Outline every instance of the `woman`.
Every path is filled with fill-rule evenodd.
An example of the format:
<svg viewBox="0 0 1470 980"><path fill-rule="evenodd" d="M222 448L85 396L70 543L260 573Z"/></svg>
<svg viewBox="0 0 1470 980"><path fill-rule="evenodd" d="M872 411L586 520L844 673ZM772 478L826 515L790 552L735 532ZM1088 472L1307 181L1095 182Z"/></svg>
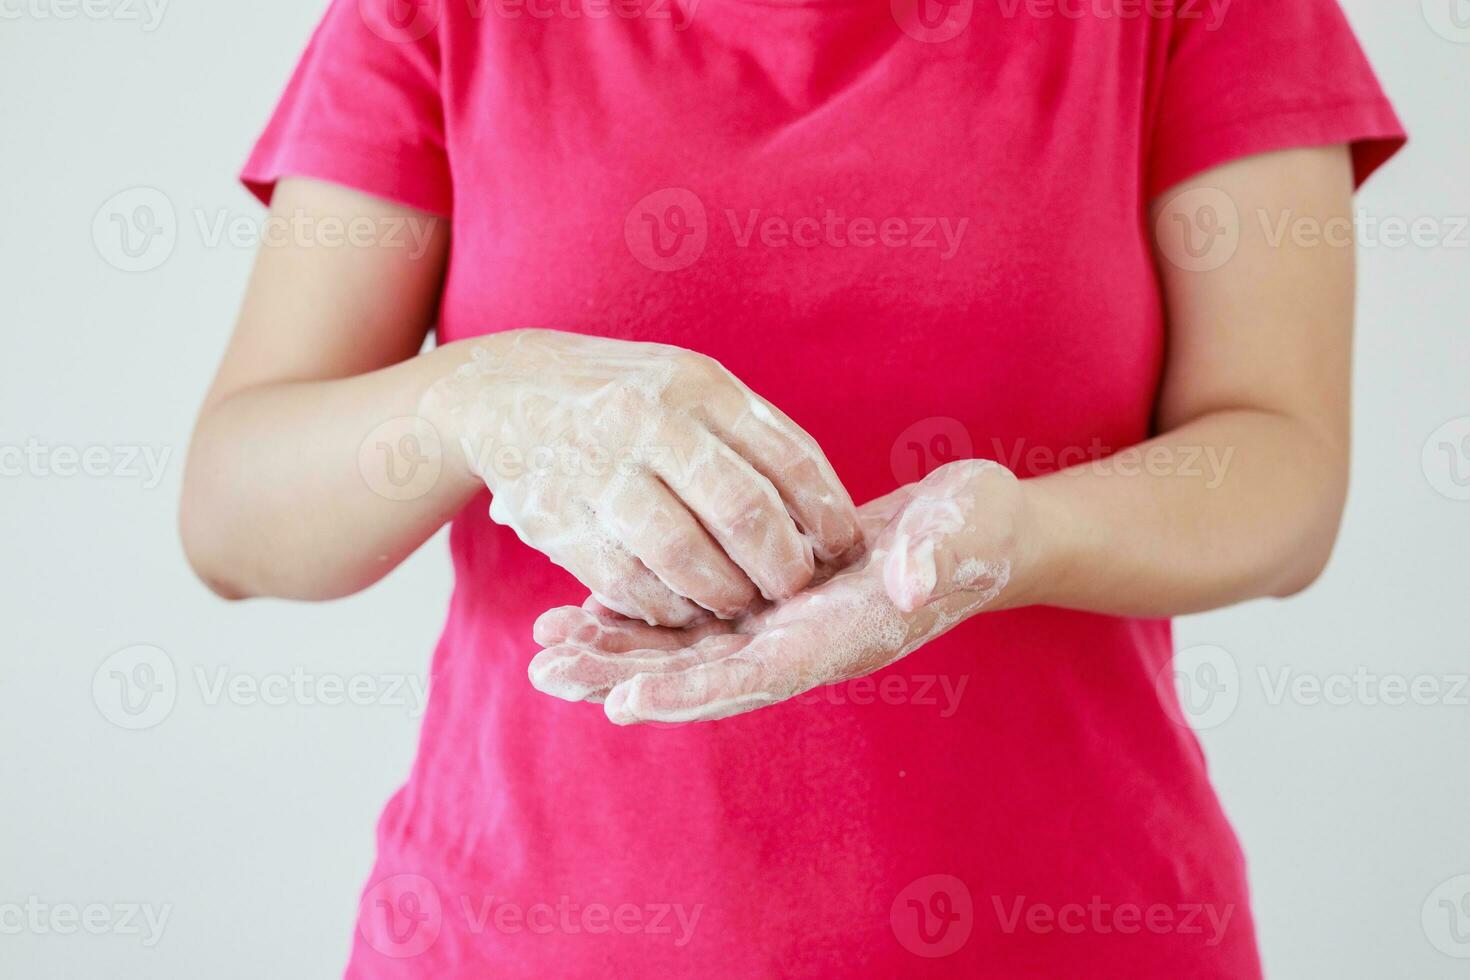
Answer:
<svg viewBox="0 0 1470 980"><path fill-rule="evenodd" d="M1170 616L1304 589L1328 560L1346 489L1353 255L1292 231L1350 217L1353 189L1402 144L1402 133L1333 0L1098 6L712 0L641 7L360 3L335 0L243 174L246 184L301 233L260 252L236 331L197 427L182 506L183 539L199 575L222 595L324 599L364 589L450 520L456 584L413 772L383 814L348 977L1259 977L1242 859L1170 685ZM329 247L326 228L362 232Z"/></svg>

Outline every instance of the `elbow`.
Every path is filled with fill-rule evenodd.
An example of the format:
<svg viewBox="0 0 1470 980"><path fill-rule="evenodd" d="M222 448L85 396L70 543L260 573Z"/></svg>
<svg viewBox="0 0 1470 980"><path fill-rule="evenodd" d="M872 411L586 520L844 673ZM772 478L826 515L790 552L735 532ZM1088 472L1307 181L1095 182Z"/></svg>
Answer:
<svg viewBox="0 0 1470 980"><path fill-rule="evenodd" d="M196 568L195 573L201 582L216 596L227 601L234 602L243 600L252 597L222 579L206 575Z"/></svg>
<svg viewBox="0 0 1470 980"><path fill-rule="evenodd" d="M1312 511L1304 516L1300 524L1300 534L1287 537L1290 549L1280 560L1277 574L1268 594L1281 600L1300 594L1317 582L1329 564L1339 533L1345 501L1346 479L1330 487L1324 487Z"/></svg>
<svg viewBox="0 0 1470 980"><path fill-rule="evenodd" d="M207 519L201 511L199 501L191 500L187 487L180 505L178 519L178 530L186 561L197 579L219 598L232 601L248 598L248 593L222 573L221 566L225 564L220 558L217 550L213 545L206 527Z"/></svg>
<svg viewBox="0 0 1470 980"><path fill-rule="evenodd" d="M253 596L224 578L210 574L204 570L191 559L190 564L197 578L217 597L232 602L237 602Z"/></svg>
<svg viewBox="0 0 1470 980"><path fill-rule="evenodd" d="M217 597L231 602L260 597L270 597L303 601L329 601L353 594L373 583L391 566L381 562L371 569L360 569L355 577L346 573L290 575L281 574L279 565L254 554L247 543L251 533L237 527L231 530L228 494L201 485L186 472L178 512L177 529L186 561L196 578Z"/></svg>
<svg viewBox="0 0 1470 980"><path fill-rule="evenodd" d="M218 529L221 523L211 507L211 495L207 488L200 486L198 476L186 466L177 517L177 528L186 561L197 579L218 597L232 602L251 597L251 593L234 580L226 571L232 564L219 539Z"/></svg>
<svg viewBox="0 0 1470 980"><path fill-rule="evenodd" d="M1305 591L1317 581L1325 570L1331 553L1330 543L1325 549L1298 557L1289 563L1277 580L1269 593L1272 597L1280 599L1290 598Z"/></svg>
<svg viewBox="0 0 1470 980"><path fill-rule="evenodd" d="M1282 473L1288 477L1276 493L1277 502L1294 501L1290 523L1270 534L1281 542L1281 547L1272 549L1276 554L1274 574L1268 575L1266 594L1278 598L1288 598L1304 592L1319 580L1329 563L1340 531L1349 485L1350 455L1347 434L1296 422L1297 443L1295 465Z"/></svg>

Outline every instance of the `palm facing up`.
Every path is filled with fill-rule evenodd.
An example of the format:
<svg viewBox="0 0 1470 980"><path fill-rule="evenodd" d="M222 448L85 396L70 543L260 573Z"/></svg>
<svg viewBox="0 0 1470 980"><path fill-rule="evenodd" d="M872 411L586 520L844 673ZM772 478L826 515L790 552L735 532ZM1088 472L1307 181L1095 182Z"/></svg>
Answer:
<svg viewBox="0 0 1470 980"><path fill-rule="evenodd" d="M592 600L580 607L557 607L539 617L534 638L543 648L528 668L534 687L565 700L602 702L609 719L618 724L714 720L789 699L815 687L867 675L898 660L996 599L1010 579L1022 509L1019 483L1004 467L981 461L964 461L938 469L923 481L873 501L858 509L868 550L860 560L792 597L729 622L711 618L683 628L654 627L616 615Z"/></svg>

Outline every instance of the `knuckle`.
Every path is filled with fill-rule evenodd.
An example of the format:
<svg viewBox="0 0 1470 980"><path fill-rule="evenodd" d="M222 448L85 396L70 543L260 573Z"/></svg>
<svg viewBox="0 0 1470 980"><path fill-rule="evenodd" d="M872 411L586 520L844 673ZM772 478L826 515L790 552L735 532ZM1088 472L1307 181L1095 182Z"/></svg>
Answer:
<svg viewBox="0 0 1470 980"><path fill-rule="evenodd" d="M764 594L771 599L787 599L804 589L814 577L815 567L812 550L798 536L793 542L782 542L782 547L763 550L759 566L753 570L753 575L758 578Z"/></svg>
<svg viewBox="0 0 1470 980"><path fill-rule="evenodd" d="M705 391L731 384L731 376L721 363L710 356L687 350L676 358L676 368L678 377L685 387L694 391Z"/></svg>
<svg viewBox="0 0 1470 980"><path fill-rule="evenodd" d="M805 503L820 505L832 502L833 492L824 469L810 453L793 453L783 461L783 474L791 493Z"/></svg>
<svg viewBox="0 0 1470 980"><path fill-rule="evenodd" d="M761 534L770 530L779 530L771 526L777 524L776 506L770 495L751 481L742 481L717 495L712 507L719 529L726 534Z"/></svg>
<svg viewBox="0 0 1470 980"><path fill-rule="evenodd" d="M621 599L636 611L633 615L652 625L678 627L687 625L699 616L699 611L695 605L672 591L645 566L638 562L634 571L621 585Z"/></svg>
<svg viewBox="0 0 1470 980"><path fill-rule="evenodd" d="M647 412L649 404L648 394L642 389L634 384L614 386L604 395L601 410L602 417L606 419L617 419L638 418Z"/></svg>
<svg viewBox="0 0 1470 980"><path fill-rule="evenodd" d="M683 350L676 357L676 363L682 372L694 377L711 377L724 370L716 359L708 355L692 350Z"/></svg>
<svg viewBox="0 0 1470 980"><path fill-rule="evenodd" d="M647 551L647 561L649 565L668 572L679 572L693 566L692 548L687 539L677 535L665 535L657 538L649 544Z"/></svg>
<svg viewBox="0 0 1470 980"><path fill-rule="evenodd" d="M755 600L758 593L753 584L743 580L732 580L722 585L710 601L710 609L722 618L732 618L747 609Z"/></svg>
<svg viewBox="0 0 1470 980"><path fill-rule="evenodd" d="M814 570L811 563L781 563L776 570L776 578L773 585L779 590L781 598L787 598L798 593L808 585L813 578Z"/></svg>

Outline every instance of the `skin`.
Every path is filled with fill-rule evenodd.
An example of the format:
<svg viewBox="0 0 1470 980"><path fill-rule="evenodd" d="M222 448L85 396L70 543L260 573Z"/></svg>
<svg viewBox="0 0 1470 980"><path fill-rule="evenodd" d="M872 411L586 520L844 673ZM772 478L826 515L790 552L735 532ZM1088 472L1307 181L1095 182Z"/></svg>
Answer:
<svg viewBox="0 0 1470 980"><path fill-rule="evenodd" d="M229 349L198 418L185 479L180 522L186 551L199 576L222 596L325 599L357 592L387 573L488 484L497 492L492 515L563 565L620 612L656 624L685 625L709 614L733 618L757 601L790 598L812 580L816 558L837 563L861 541L855 508L815 441L711 359L692 351L542 330L515 330L420 351L432 323L449 240L447 222L329 184L292 178L278 186L271 212L285 221L299 215L388 228L404 220L436 224L422 251L375 243L328 248L288 243L261 249ZM405 497L371 477L385 475L378 448L404 445L436 466L439 478ZM615 473L600 479L588 476L593 450L619 462ZM542 449L559 461L581 453L587 465L534 465ZM502 467L502 448L516 450L520 464Z"/></svg>
<svg viewBox="0 0 1470 980"><path fill-rule="evenodd" d="M1170 616L1301 591L1317 578L1331 554L1347 489L1354 250L1273 239L1258 214L1326 221L1351 218L1352 176L1348 152L1339 146L1286 151L1238 160L1173 188L1152 205L1149 227L1167 226L1178 194L1198 187L1228 194L1241 216L1239 246L1220 268L1193 272L1156 250L1170 334L1153 438L1113 460L1171 459L1180 466L1082 466L1023 482L987 471L953 474L947 494L967 498L958 522L935 519L933 493L914 487L861 507L868 552L838 574L728 622L702 621L678 630L633 623L600 605L551 611L538 625L533 676L559 678L557 658L600 659L596 684L571 685L553 694L602 700L615 723L720 717L878 669L967 616L1036 603L1129 616ZM186 550L199 575L222 595L324 598L355 592L381 577L459 510L482 485L476 474L445 459L445 476L408 506L368 490L358 467L358 448L383 420L416 413L427 389L466 360L453 343L420 355L445 267L446 222L421 257L382 247L262 250L230 348L200 415L186 476L180 521ZM274 210L379 218L422 215L350 191L306 180L287 180L277 190ZM829 638L877 622L877 636L836 658L818 649ZM978 562L1007 568L1004 585L994 597L959 572ZM1229 461L1222 474L1182 466L1209 453ZM921 505L932 512L909 518L908 546L894 548L906 508ZM680 658L650 670L648 662L672 651ZM914 571L933 564L933 585ZM1194 218L1186 201L1177 217Z"/></svg>
<svg viewBox="0 0 1470 980"><path fill-rule="evenodd" d="M562 607L543 614L535 625L534 637L546 647L529 665L530 681L541 691L563 699L602 702L609 719L621 725L650 721L677 723L726 717L792 697L816 686L866 675L905 656L991 602L1002 591L1007 572L997 569L947 582L921 605L905 611L892 601L887 588L901 551L900 536L904 514L921 510L924 496L937 485L950 492L962 481L987 489L1015 478L993 463L981 474L973 461L865 505L860 511L868 547L862 558L831 574L798 595L754 611L732 622L707 621L685 629L652 628L617 615L592 599L582 607Z"/></svg>
<svg viewBox="0 0 1470 980"><path fill-rule="evenodd" d="M686 625L710 613L733 619L760 598L779 600L795 595L813 579L815 558L834 563L860 542L857 515L849 497L815 441L711 358L668 345L620 341L552 331L523 330L470 345L474 360L430 389L419 412L468 451L461 454L494 494L490 517L513 528L523 541L569 570L611 608L653 624Z"/></svg>
<svg viewBox="0 0 1470 980"><path fill-rule="evenodd" d="M614 723L678 722L726 717L880 669L969 616L1035 603L1145 618L1191 613L1254 598L1295 594L1319 577L1335 541L1347 489L1354 255L1352 249L1273 240L1266 232L1283 213L1322 223L1351 217L1352 180L1349 154L1341 147L1289 151L1242 160L1207 173L1161 197L1150 212L1154 228L1191 214L1175 200L1184 192L1207 187L1228 194L1242 217L1238 250L1221 268L1192 272L1172 260L1166 246L1156 249L1169 325L1168 351L1156 422L1160 434L1101 467L1086 464L1023 482L963 462L942 468L924 482L862 508L871 550L865 561L790 601L731 624L636 632L597 604L548 611L535 627L543 651L531 663L531 682L556 697L600 701ZM1005 567L1004 587L977 593L962 568ZM1222 476L1184 465L1198 450L1229 460ZM852 627L875 620L898 624L876 636ZM895 547L907 513L917 534ZM1143 466L1151 454L1165 466Z"/></svg>

